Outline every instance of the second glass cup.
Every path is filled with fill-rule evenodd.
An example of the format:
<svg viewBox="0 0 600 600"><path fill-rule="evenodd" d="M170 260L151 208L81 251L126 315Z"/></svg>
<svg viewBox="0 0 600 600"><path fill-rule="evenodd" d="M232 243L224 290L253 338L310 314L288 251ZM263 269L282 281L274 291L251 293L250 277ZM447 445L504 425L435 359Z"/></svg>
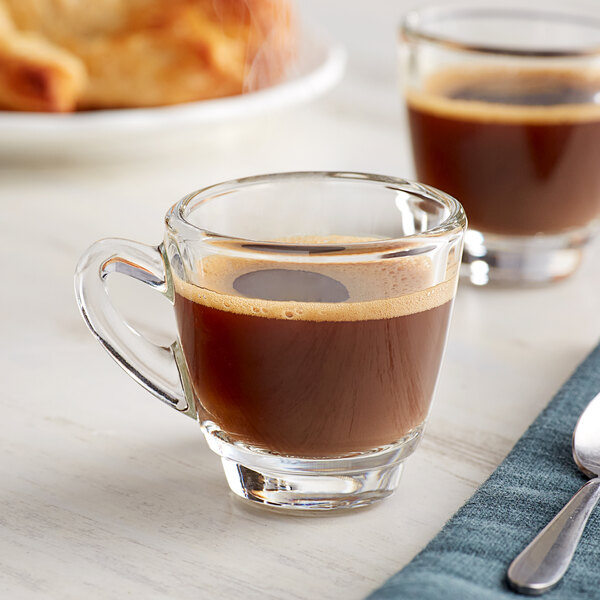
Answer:
<svg viewBox="0 0 600 600"><path fill-rule="evenodd" d="M136 379L157 397L199 421L211 448L221 456L230 488L238 495L258 503L295 510L326 510L367 505L388 495L397 487L402 463L417 445L431 404L444 349L461 256L466 219L459 203L442 192L400 179L353 173L293 173L262 176L227 182L188 195L167 214L164 243L157 248L124 240L104 240L93 245L81 259L76 276L76 294L84 319L108 351ZM159 348L135 333L124 323L109 302L104 281L112 271L128 274L156 288L173 301L179 336L170 348Z"/></svg>
<svg viewBox="0 0 600 600"><path fill-rule="evenodd" d="M579 266L583 248L598 227L600 205L600 13L576 12L548 6L537 8L504 1L490 0L426 9L407 14L401 27L403 78L414 160L418 179L454 195L463 204L471 227L465 239L464 271L473 284L482 285L492 281L514 284L541 283L567 277Z"/></svg>

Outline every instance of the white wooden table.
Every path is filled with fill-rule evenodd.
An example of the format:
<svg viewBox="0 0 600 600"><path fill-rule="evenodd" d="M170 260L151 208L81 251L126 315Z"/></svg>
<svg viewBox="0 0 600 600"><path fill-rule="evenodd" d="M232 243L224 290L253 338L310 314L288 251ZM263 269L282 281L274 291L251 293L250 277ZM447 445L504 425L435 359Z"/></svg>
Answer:
<svg viewBox="0 0 600 600"><path fill-rule="evenodd" d="M412 171L398 98L395 62L395 23L410 2L327 0L301 0L303 10L349 47L350 59L346 78L335 91L310 105L269 118L219 145L188 144L129 161L0 164L0 227L3 250L0 331L1 424L0 447L0 598L82 599L130 598L361 599L410 560L491 472L600 336L600 242L593 244L580 271L571 280L543 289L508 291L460 287L436 405L422 445L407 464L399 492L374 508L330 518L294 518L250 508L229 493L218 457L209 451L196 424L157 402L120 371L89 334L78 313L71 288L75 262L88 244L101 237L118 236L155 244L161 240L163 214L183 193L227 178L272 171L320 169L358 170L410 176ZM149 322L159 338L167 336L172 324L165 301L133 284L113 286L116 300L135 322Z"/></svg>

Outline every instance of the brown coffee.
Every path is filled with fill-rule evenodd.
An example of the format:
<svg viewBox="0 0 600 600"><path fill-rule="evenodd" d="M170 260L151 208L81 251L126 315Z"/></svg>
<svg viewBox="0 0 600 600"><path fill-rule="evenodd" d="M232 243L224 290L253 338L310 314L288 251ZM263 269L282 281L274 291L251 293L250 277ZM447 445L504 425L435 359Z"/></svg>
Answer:
<svg viewBox="0 0 600 600"><path fill-rule="evenodd" d="M203 260L195 276L198 286L175 279L175 307L181 342L195 392L204 414L233 439L271 452L304 457L328 457L377 448L397 441L423 423L428 411L443 352L456 280L454 276L440 285L426 287L432 276L430 259L423 257L394 259L375 264L286 264L273 268L264 263L213 257Z"/></svg>
<svg viewBox="0 0 600 600"><path fill-rule="evenodd" d="M408 113L416 170L420 180L450 193L463 204L472 228L485 232L512 235L527 235L539 233L554 233L585 226L600 215L600 79L565 70L515 70L491 68L484 70L448 70L437 74L428 81L424 92L410 92L407 97Z"/></svg>

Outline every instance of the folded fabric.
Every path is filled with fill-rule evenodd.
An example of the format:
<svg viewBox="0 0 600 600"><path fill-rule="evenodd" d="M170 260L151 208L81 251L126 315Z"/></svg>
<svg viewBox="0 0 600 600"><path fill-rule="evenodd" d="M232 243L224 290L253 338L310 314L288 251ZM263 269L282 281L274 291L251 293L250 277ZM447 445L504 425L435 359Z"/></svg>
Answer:
<svg viewBox="0 0 600 600"><path fill-rule="evenodd" d="M578 368L518 442L505 460L464 506L453 516L443 529L414 560L369 596L369 600L440 600L494 600L519 597L507 587L506 569L518 554L564 505L586 480L573 461L571 453L572 432L580 414L595 395L600 392L600 344ZM563 599L568 600L600 598L600 506L591 516L569 570L556 588L544 595L547 600Z"/></svg>

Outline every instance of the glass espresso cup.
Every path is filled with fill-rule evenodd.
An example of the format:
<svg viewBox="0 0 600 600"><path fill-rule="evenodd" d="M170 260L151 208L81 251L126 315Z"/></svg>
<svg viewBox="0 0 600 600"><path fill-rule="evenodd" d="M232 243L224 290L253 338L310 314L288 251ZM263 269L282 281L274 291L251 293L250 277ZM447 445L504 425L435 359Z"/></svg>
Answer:
<svg viewBox="0 0 600 600"><path fill-rule="evenodd" d="M466 222L461 205L451 197L437 190L401 179L354 173L288 173L245 178L209 187L186 196L167 213L164 242L156 248L116 238L94 243L80 260L75 277L76 298L87 325L116 361L150 392L179 411L198 420L210 447L221 457L228 482L234 493L257 503L294 510L347 508L367 505L390 494L398 484L402 463L417 446L429 411L442 358L456 286ZM150 285L173 302L179 335L169 348L158 347L134 331L119 316L109 301L104 281L111 272L121 272Z"/></svg>
<svg viewBox="0 0 600 600"><path fill-rule="evenodd" d="M416 174L420 180L450 193L462 203L469 218L470 231L466 234L463 272L473 284L482 285L492 281L514 284L543 283L563 278L574 272L580 261L583 248L598 227L600 207L600 12L589 13L491 0L427 9L407 14L401 26L403 81Z"/></svg>

